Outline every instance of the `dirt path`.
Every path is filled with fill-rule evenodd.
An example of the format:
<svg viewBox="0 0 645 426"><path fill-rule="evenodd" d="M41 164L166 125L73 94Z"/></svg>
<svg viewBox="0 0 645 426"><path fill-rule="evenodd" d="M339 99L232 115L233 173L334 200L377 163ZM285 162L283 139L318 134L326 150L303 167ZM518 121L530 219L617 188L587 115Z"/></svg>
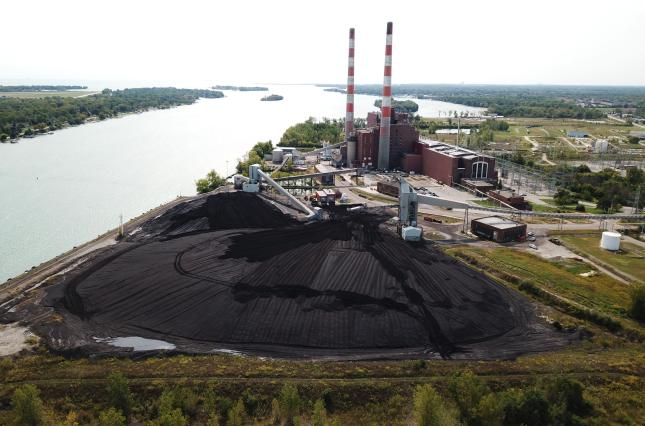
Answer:
<svg viewBox="0 0 645 426"><path fill-rule="evenodd" d="M555 165L557 164L548 159L547 155L548 154L544 153L542 155L541 161L544 162L549 165Z"/></svg>
<svg viewBox="0 0 645 426"><path fill-rule="evenodd" d="M529 136L524 136L524 138L525 140L533 145L532 151L536 152L539 148L539 143L533 139Z"/></svg>
<svg viewBox="0 0 645 426"><path fill-rule="evenodd" d="M128 379L129 385L148 384L162 381L168 383L176 383L185 384L187 380L192 383L197 382L213 383L222 382L245 383L267 383L285 381L300 383L316 383L337 382L358 384L363 383L382 382L399 383L434 382L447 380L444 373L424 376L393 376L355 377L340 378L336 377L314 377L310 378L304 377L276 376L252 377L228 376L205 376L195 377L191 376L173 377L133 377ZM520 379L532 379L536 377L559 377L563 376L587 378L591 375L595 377L617 378L632 375L618 371L612 372L600 372L591 370L589 371L557 372L542 372L499 374L485 374L481 376L487 379L499 381L503 379L513 380ZM84 384L92 385L105 384L109 382L107 378L76 378L72 379L51 379L21 380L6 382L5 386L15 386L26 383L43 386L52 385L78 385L80 380Z"/></svg>

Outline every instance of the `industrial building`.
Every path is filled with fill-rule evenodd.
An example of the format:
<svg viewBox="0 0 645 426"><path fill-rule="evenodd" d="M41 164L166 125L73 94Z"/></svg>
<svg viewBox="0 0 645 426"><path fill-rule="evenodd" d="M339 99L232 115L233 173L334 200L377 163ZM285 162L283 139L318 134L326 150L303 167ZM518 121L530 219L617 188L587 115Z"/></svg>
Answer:
<svg viewBox="0 0 645 426"><path fill-rule="evenodd" d="M497 216L492 216L471 220L471 232L475 235L498 242L523 241L526 239L527 225L510 219Z"/></svg>
<svg viewBox="0 0 645 426"><path fill-rule="evenodd" d="M519 210L531 210L531 204L525 200L523 196L520 195L513 191L505 190L489 190L488 194L490 197L500 201L507 205L508 205Z"/></svg>
<svg viewBox="0 0 645 426"><path fill-rule="evenodd" d="M404 156L403 170L407 172L413 171L422 173L444 184L462 183L462 179L484 181L492 181L496 179L495 164L495 158L486 155L482 155L470 150L437 141L424 140L414 144L414 151Z"/></svg>
<svg viewBox="0 0 645 426"><path fill-rule="evenodd" d="M388 165L387 169L402 169L405 155L413 152L415 143L419 142L419 134L409 121L409 115L406 113L401 113L394 111L390 124L390 132L388 152ZM356 151L354 156L355 160L353 163L348 163L351 167L378 168L378 158L379 154L381 129L380 124L380 117L377 113L373 112L368 114L367 125L369 126L365 129L360 129L356 131L351 135ZM348 160L352 157L349 153L350 149L350 144L348 144Z"/></svg>

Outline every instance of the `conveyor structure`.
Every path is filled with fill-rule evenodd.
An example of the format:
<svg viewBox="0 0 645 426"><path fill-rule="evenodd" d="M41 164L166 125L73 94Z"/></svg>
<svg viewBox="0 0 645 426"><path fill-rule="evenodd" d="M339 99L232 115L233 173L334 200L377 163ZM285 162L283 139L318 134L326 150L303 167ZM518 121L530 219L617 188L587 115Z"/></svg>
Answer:
<svg viewBox="0 0 645 426"><path fill-rule="evenodd" d="M261 191L261 186L263 180L288 199L290 204L297 209L302 211L307 214L307 218L313 218L317 216L316 212L312 210L285 189L267 174L261 170L261 166L258 164L253 164L249 166L249 178L240 175L236 175L233 180L238 187L241 183L242 191L246 192L257 193Z"/></svg>
<svg viewBox="0 0 645 426"><path fill-rule="evenodd" d="M400 178L399 199L400 204L399 209L399 223L401 227L401 235L404 240L409 241L419 241L422 236L422 228L418 226L417 219L419 204L431 205L440 207L449 208L465 209L468 210L469 204L465 203L417 193L414 189L404 178Z"/></svg>

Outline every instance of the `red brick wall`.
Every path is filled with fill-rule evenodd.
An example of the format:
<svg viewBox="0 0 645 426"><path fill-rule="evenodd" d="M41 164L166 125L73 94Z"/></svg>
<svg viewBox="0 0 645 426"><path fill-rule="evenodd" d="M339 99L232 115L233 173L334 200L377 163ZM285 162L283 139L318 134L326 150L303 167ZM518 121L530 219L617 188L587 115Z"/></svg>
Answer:
<svg viewBox="0 0 645 426"><path fill-rule="evenodd" d="M457 159L439 153L426 148L422 148L422 173L439 181L446 184L452 184L453 178L457 180Z"/></svg>
<svg viewBox="0 0 645 426"><path fill-rule="evenodd" d="M371 161L372 166L376 166L378 154L378 129L369 129L366 131L361 130L357 132L357 152L356 159L361 166L364 164L368 168Z"/></svg>
<svg viewBox="0 0 645 426"><path fill-rule="evenodd" d="M404 155L402 162L402 169L406 172L414 171L416 173L421 173L421 167L422 159L420 154L408 153Z"/></svg>

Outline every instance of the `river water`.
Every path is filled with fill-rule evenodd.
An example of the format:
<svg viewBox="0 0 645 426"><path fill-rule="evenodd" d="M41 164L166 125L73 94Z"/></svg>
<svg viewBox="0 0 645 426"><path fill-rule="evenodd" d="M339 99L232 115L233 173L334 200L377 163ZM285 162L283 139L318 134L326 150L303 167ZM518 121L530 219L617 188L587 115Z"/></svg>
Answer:
<svg viewBox="0 0 645 426"><path fill-rule="evenodd" d="M277 102L259 102L266 92L225 92L226 98L200 100L193 105L129 115L114 119L72 127L31 139L23 139L17 144L0 144L0 283L36 265L118 226L120 214L125 221L180 195L195 194L195 181L213 168L221 174L232 173L238 159L258 141L273 140L276 144L286 128L309 117L341 118L344 114L345 95L324 91L320 87L297 85L270 86L270 93L282 94L285 100ZM443 115L448 111L480 112L475 108L429 100L418 100L420 115L428 117ZM355 117L365 117L368 111L374 110L374 96L357 95L355 101Z"/></svg>

